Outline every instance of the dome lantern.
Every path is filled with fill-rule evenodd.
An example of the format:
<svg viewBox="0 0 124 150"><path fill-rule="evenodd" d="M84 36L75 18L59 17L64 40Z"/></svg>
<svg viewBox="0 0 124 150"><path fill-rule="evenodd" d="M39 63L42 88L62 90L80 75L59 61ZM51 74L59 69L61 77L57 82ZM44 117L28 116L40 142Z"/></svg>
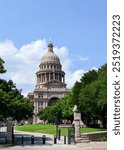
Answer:
<svg viewBox="0 0 124 150"><path fill-rule="evenodd" d="M53 45L50 41L49 43L48 46L48 52L50 52L54 53L53 50Z"/></svg>

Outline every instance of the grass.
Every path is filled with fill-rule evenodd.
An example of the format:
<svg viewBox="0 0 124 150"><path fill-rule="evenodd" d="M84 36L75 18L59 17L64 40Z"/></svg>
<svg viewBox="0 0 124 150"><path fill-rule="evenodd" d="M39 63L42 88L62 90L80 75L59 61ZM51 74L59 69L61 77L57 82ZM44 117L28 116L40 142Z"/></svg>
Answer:
<svg viewBox="0 0 124 150"><path fill-rule="evenodd" d="M29 125L15 126L15 129L20 131L31 132L35 132L39 133L50 134L54 135L56 132L56 126L54 125L36 125L32 124L34 125ZM95 128L81 128L81 132L84 133L93 132L100 131L104 131L107 129ZM68 132L68 129L66 128L61 128L61 133L63 136L67 136Z"/></svg>
<svg viewBox="0 0 124 150"><path fill-rule="evenodd" d="M102 131L106 131L106 129L100 128L81 128L81 133L86 133L93 132Z"/></svg>

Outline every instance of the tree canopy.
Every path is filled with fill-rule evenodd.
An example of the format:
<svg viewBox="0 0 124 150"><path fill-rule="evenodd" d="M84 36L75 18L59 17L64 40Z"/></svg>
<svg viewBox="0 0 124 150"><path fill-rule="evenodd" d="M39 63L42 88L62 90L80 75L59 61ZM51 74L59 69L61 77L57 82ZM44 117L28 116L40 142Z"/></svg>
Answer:
<svg viewBox="0 0 124 150"><path fill-rule="evenodd" d="M10 116L19 121L20 120L21 120L27 117L28 116L32 116L33 112L33 105L27 100L29 99L24 98L23 94L22 96L20 90L17 89L15 84L14 84L12 80L7 81L3 79L0 79L0 119L3 119ZM0 60L0 73L4 73L7 71L4 68L4 62L1 57Z"/></svg>

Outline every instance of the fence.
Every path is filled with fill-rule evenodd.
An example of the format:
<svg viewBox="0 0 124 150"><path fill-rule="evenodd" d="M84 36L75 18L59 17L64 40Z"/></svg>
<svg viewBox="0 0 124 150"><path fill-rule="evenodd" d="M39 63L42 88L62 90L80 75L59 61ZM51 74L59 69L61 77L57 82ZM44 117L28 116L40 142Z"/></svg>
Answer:
<svg viewBox="0 0 124 150"><path fill-rule="evenodd" d="M69 124L68 126L68 124L64 125L60 124L62 125L59 125L59 129L58 132L60 129L60 132L57 133L60 133L61 133L61 127L62 128L67 128L68 130L68 134L67 138L68 140L68 144L75 143L75 130L74 126ZM61 134L59 134L58 138L60 135ZM66 137L63 138L66 139ZM63 140L65 141L67 140ZM64 143L65 143L66 142L64 142Z"/></svg>
<svg viewBox="0 0 124 150"><path fill-rule="evenodd" d="M7 127L5 126L0 126L0 144L4 143L2 144L6 143L7 139L7 135L6 137L7 133Z"/></svg>

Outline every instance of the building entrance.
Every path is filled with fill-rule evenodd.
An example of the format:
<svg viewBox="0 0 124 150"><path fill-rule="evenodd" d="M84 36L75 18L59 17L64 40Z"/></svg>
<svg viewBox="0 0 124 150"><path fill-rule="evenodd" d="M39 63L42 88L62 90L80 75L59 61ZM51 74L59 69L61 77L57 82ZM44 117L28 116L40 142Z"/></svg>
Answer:
<svg viewBox="0 0 124 150"><path fill-rule="evenodd" d="M58 98L56 97L54 97L50 99L48 103L48 106L50 106L57 102Z"/></svg>

